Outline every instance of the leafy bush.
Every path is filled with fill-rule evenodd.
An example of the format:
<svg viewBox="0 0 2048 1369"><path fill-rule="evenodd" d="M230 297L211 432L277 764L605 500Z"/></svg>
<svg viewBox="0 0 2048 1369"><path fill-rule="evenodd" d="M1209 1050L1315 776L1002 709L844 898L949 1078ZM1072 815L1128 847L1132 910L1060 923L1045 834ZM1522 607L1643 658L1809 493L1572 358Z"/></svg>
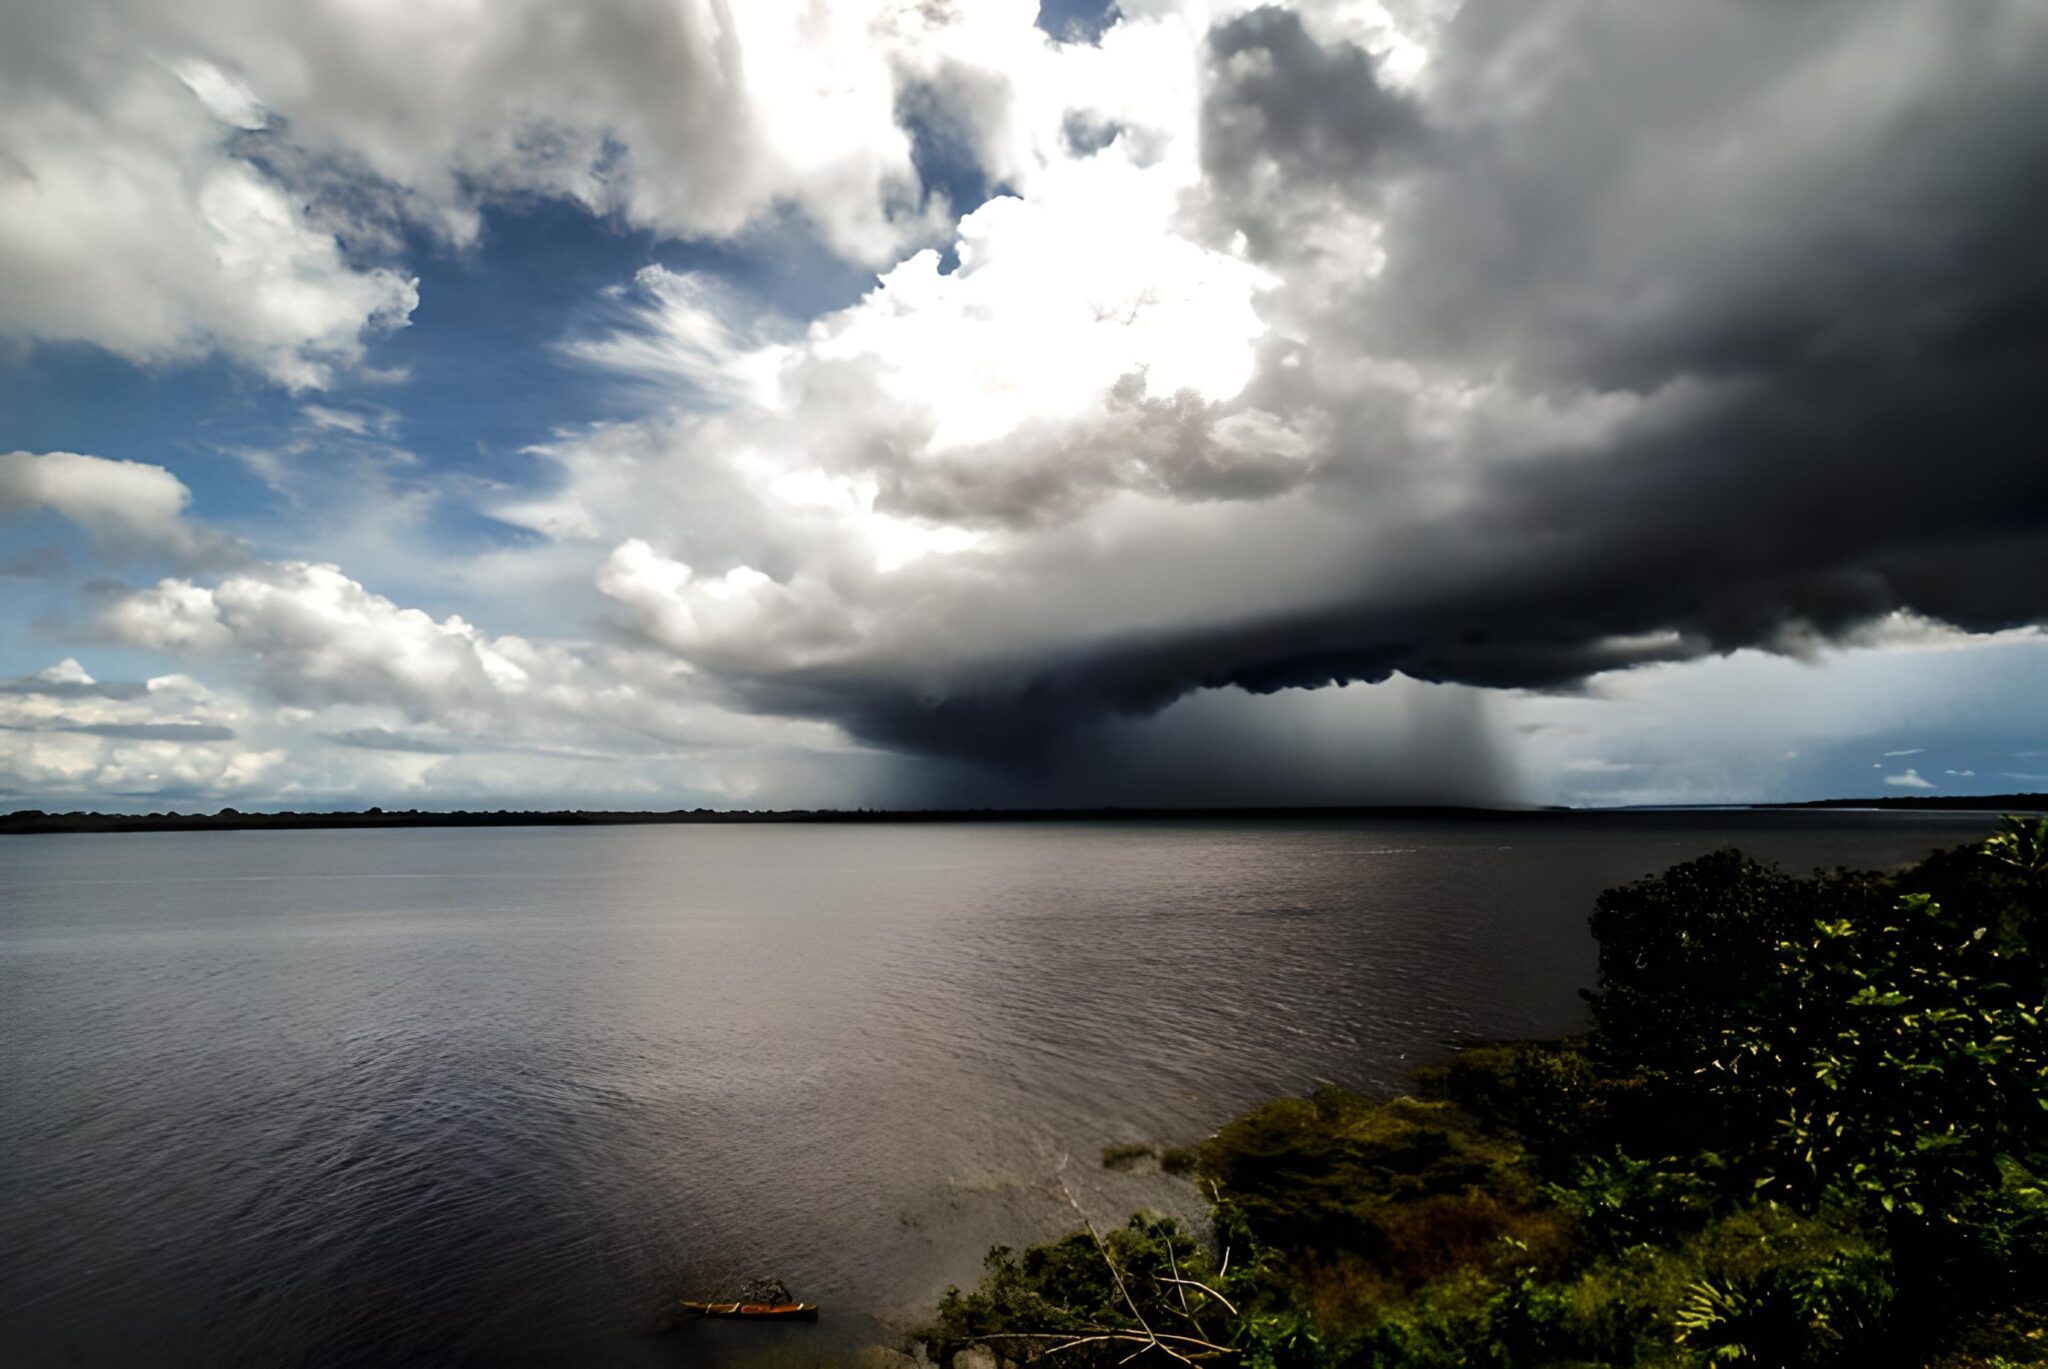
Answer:
<svg viewBox="0 0 2048 1369"><path fill-rule="evenodd" d="M1714 1186L1702 1174L1657 1161L1639 1160L1618 1151L1581 1158L1569 1183L1552 1186L1551 1197L1574 1218L1579 1239L1596 1249L1609 1253L1670 1239L1675 1235L1699 1228L1713 1211Z"/></svg>
<svg viewBox="0 0 2048 1369"><path fill-rule="evenodd" d="M2048 1135L2048 1042L2041 1027L2048 1008L2023 1000L2002 976L2005 954L1979 948L1984 928L1963 934L1926 894L1908 894L1882 916L1819 920L1804 940L1783 943L1779 974L1756 1011L1721 1028L1705 1085L1732 1107L1754 1108L1776 1125L1776 1133L1749 1162L1759 1187L1807 1202L1836 1189L1857 1201L1917 1216L1951 1213L1950 1205L2000 1185L1999 1157Z"/></svg>
<svg viewBox="0 0 2048 1369"><path fill-rule="evenodd" d="M1494 1042L1466 1045L1448 1061L1416 1071L1416 1092L1423 1097L1449 1102L1487 1131L1517 1138L1540 1160L1561 1156L1575 1164L1576 1152L1609 1129L1609 1119L1620 1089L1597 1067L1586 1037L1544 1042Z"/></svg>

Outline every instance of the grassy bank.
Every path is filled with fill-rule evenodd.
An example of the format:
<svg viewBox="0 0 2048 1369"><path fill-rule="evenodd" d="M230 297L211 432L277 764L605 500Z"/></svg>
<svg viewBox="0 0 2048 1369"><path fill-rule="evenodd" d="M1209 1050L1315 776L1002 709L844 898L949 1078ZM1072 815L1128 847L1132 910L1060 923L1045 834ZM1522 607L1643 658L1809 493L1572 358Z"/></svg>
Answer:
<svg viewBox="0 0 2048 1369"><path fill-rule="evenodd" d="M918 1341L938 1362L1203 1363L1256 1366L2048 1365L2048 1050L2042 1002L2048 983L2048 822L2007 821L1997 836L1893 874L1839 870L1800 879L1723 851L1600 896L1591 920L1601 954L1591 1033L1581 1039L1474 1046L1416 1077L1412 1096L1373 1100L1333 1090L1268 1104L1226 1125L1194 1152L1192 1177L1211 1200L1210 1229L1196 1233L1149 1215L1024 1250L994 1249L978 1287L949 1293Z"/></svg>

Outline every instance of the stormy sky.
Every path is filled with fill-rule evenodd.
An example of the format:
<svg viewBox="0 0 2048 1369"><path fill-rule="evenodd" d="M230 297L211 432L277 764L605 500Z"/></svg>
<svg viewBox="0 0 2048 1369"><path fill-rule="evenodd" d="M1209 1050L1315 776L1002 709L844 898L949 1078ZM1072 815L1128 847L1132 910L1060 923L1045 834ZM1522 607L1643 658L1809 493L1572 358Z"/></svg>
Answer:
<svg viewBox="0 0 2048 1369"><path fill-rule="evenodd" d="M2048 8L2033 0L1826 0L1633 5L1604 0L1314 0L1296 5L757 0L77 0L0 0L0 807L671 806L1279 802L1676 803L2048 787Z"/></svg>

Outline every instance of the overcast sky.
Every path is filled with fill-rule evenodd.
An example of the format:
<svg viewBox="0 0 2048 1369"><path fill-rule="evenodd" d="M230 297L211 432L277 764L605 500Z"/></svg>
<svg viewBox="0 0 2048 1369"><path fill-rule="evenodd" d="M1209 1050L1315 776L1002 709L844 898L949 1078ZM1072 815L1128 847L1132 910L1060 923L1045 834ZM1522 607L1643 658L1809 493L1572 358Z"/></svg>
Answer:
<svg viewBox="0 0 2048 1369"><path fill-rule="evenodd" d="M1320 0L1294 5L765 0L0 0L0 807L675 806L1256 802L1674 803L2048 788L2048 7L2037 0L1725 0Z"/></svg>

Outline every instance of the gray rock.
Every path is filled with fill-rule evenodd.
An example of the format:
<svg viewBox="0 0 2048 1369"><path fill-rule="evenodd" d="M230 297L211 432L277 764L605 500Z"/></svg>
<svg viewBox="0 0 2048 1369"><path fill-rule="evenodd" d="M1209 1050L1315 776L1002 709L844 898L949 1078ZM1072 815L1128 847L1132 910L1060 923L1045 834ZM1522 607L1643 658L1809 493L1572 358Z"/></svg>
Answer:
<svg viewBox="0 0 2048 1369"><path fill-rule="evenodd" d="M978 1344L965 1347L954 1355L951 1364L951 1369L1000 1369L1000 1361L992 1348Z"/></svg>
<svg viewBox="0 0 2048 1369"><path fill-rule="evenodd" d="M924 1361L900 1350L883 1346L869 1346L860 1351L855 1358L856 1369L917 1369Z"/></svg>

